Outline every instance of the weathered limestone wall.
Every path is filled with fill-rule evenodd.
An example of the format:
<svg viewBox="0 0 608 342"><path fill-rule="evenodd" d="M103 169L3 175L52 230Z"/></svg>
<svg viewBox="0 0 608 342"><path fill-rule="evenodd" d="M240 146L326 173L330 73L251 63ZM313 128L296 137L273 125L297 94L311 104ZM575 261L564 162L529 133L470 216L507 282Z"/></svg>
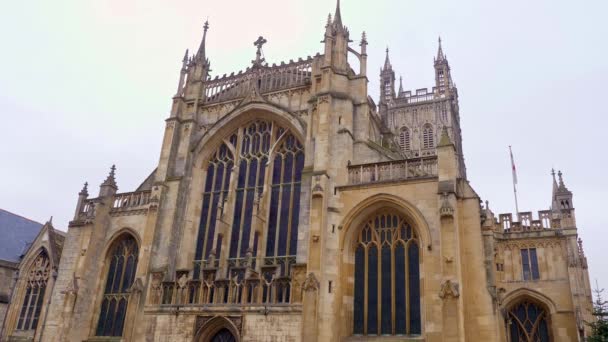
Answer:
<svg viewBox="0 0 608 342"><path fill-rule="evenodd" d="M292 314L274 314L270 315L256 314L247 314L243 316L243 333L241 341L246 342L276 342L280 341L285 342L301 342L302 317L300 313L294 313Z"/></svg>

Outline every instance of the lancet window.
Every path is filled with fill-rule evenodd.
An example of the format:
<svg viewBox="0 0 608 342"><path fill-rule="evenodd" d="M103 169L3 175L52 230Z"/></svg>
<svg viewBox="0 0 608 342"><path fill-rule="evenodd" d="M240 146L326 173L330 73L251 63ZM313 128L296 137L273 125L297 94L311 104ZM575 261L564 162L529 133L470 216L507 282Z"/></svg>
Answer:
<svg viewBox="0 0 608 342"><path fill-rule="evenodd" d="M129 291L134 281L138 260L138 246L136 241L131 235L125 234L124 236L115 241L108 254L108 266L107 276L96 333L97 336L122 336L129 298Z"/></svg>
<svg viewBox="0 0 608 342"><path fill-rule="evenodd" d="M27 276L25 292L17 325L17 330L35 330L39 320L51 267L49 258L45 250L42 250L36 258L28 271Z"/></svg>
<svg viewBox="0 0 608 342"><path fill-rule="evenodd" d="M281 283L288 276L296 255L301 182L304 159L303 146L292 132L274 122L265 120L254 120L237 129L218 149L211 157L207 166L201 217L195 255L195 278L205 281L211 291L218 290L218 285L209 283L209 272L222 267L220 260L226 259L230 282L225 289L218 291L210 301L239 302L289 302L290 291L289 282ZM217 231L216 222L223 212L232 216L231 224L226 231ZM254 268L259 276L256 283L244 283L245 267ZM224 256L219 248L221 233L225 235ZM226 294L218 300L218 292Z"/></svg>
<svg viewBox="0 0 608 342"><path fill-rule="evenodd" d="M509 309L507 323L508 332L510 336L509 341L516 342L549 342L550 340L548 316L547 312L540 306L533 302L525 300Z"/></svg>
<svg viewBox="0 0 608 342"><path fill-rule="evenodd" d="M423 128L423 148L427 149L428 148L433 148L434 146L434 139L433 128L430 124L426 124Z"/></svg>
<svg viewBox="0 0 608 342"><path fill-rule="evenodd" d="M419 262L420 264L419 242L416 232L401 215L389 212L382 212L365 222L358 236L355 249L354 294L354 309L353 334L358 335L421 335L420 278Z"/></svg>
<svg viewBox="0 0 608 342"><path fill-rule="evenodd" d="M400 131L399 138L399 144L401 148L404 152L410 151L411 147L410 136L410 132L408 128L406 127L402 127Z"/></svg>

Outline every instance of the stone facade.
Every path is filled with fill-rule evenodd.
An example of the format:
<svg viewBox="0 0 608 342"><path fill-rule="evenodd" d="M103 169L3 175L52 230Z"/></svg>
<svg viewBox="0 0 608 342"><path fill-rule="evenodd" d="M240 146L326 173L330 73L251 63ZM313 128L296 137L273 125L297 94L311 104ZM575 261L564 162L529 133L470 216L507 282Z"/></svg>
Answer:
<svg viewBox="0 0 608 342"><path fill-rule="evenodd" d="M551 208L534 221L530 213L496 216L481 200L467 180L463 152L457 90L451 79L449 65L440 47L434 63L436 83L432 90L395 91L395 79L388 55L381 73L381 97L377 106L368 94L367 41L364 32L359 47L350 47L350 33L342 21L339 5L325 27L323 54L269 66L260 55L264 38L256 40L257 57L245 71L212 78L205 48L208 24L196 55L185 54L175 97L166 126L158 167L135 192L118 193L114 167L95 198L89 198L86 189L79 194L75 216L69 227L47 315L42 329L43 341L217 341L221 336L236 341L517 341L518 307L535 307L534 328L520 332L531 341L582 341L587 329L582 322L590 319L591 299L586 261L577 234L572 198L561 177L555 181ZM375 269L378 248L369 243L368 233L391 244ZM353 70L346 61L348 55L359 60L360 70ZM391 228L399 219L401 230Z"/></svg>

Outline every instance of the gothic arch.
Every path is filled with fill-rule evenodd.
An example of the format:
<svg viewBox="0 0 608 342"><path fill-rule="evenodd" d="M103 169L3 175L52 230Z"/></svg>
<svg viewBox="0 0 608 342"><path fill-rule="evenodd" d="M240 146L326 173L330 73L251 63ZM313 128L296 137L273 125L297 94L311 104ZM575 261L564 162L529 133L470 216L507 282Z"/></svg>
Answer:
<svg viewBox="0 0 608 342"><path fill-rule="evenodd" d="M343 262L347 262L349 253L344 253L344 251L354 246L354 241L363 221L377 211L383 208L389 208L394 210L399 213L403 214L416 229L419 235L420 245L428 249L432 249L432 240L429 225L421 212L412 204L402 198L389 194L378 194L365 199L357 204L344 218L341 225L345 231L340 242L340 249L343 251ZM424 256L424 248L420 248L422 253L421 258Z"/></svg>
<svg viewBox="0 0 608 342"><path fill-rule="evenodd" d="M351 302L355 296L356 251L358 247L360 234L367 222L378 214L387 213L392 213L402 217L411 227L413 231L413 241L417 245L418 275L414 275L406 281L411 284L417 278L417 285L419 296L419 309L412 309L419 314L418 328L410 330L406 333L415 335L424 331L424 301L424 264L425 250L431 248L431 238L429 226L422 214L414 205L399 197L388 194L378 194L362 201L353 208L346 216L343 221L344 233L340 242L340 247L342 254L340 265L340 271L342 282L342 294L344 298L342 306L343 318L341 337L350 336L361 333L354 330L355 305ZM405 239L405 250L411 244ZM394 332L398 335L402 332Z"/></svg>
<svg viewBox="0 0 608 342"><path fill-rule="evenodd" d="M272 104L252 102L237 108L219 119L209 130L194 138L195 142L191 150L194 155L194 165L200 167L221 144L234 130L250 121L261 118L274 121L287 128L295 135L297 139L303 143L306 141L305 136L306 128L303 122L293 114Z"/></svg>
<svg viewBox="0 0 608 342"><path fill-rule="evenodd" d="M503 299L501 312L505 321L505 333L509 340L513 341L515 335L515 340L546 341L553 341L553 336L557 336L556 331L557 327L551 322L556 310L555 303L546 296L539 292L530 289L522 288L512 292Z"/></svg>
<svg viewBox="0 0 608 342"><path fill-rule="evenodd" d="M215 335L222 329L227 329L234 337L236 342L240 342L240 335L238 329L232 321L224 317L220 316L215 316L201 325L196 333L194 341L197 342L210 342Z"/></svg>
<svg viewBox="0 0 608 342"><path fill-rule="evenodd" d="M537 291L531 289L525 288L521 288L511 292L504 297L502 301L502 308L505 312L521 301L525 299L529 299L540 304L552 315L557 313L557 308L554 302L550 298L543 294Z"/></svg>
<svg viewBox="0 0 608 342"><path fill-rule="evenodd" d="M91 331L91 336L128 336L130 330L129 309L130 295L129 291L133 283L135 283L138 266L139 253L141 252L141 241L137 232L130 228L124 227L113 233L106 243L101 253L101 265L98 271L99 275L95 295L95 303L90 327ZM118 289L108 292L108 287L116 287L108 285L111 274L112 268L119 268L109 259L115 257L110 253L114 253L119 244L130 239L133 239L134 249L133 254L125 255L127 259L121 267L127 269L123 272L121 269ZM113 332L109 334L102 328L100 335L100 322L103 318L104 313L111 311L104 305L106 300L106 295L121 298L116 304L117 310L122 312L123 318L113 318L113 326L118 321L122 328L116 330L119 334ZM128 265L128 259L133 255L134 264L130 270ZM121 310L121 303L124 299L124 306ZM127 276L128 272L132 272L130 276ZM113 331L116 329L109 329Z"/></svg>
<svg viewBox="0 0 608 342"><path fill-rule="evenodd" d="M142 246L141 238L137 232L133 229L129 227L123 227L113 233L107 241L105 245L101 254L105 263L109 250L112 248L115 242L123 237L123 235L128 234L134 238L138 246Z"/></svg>

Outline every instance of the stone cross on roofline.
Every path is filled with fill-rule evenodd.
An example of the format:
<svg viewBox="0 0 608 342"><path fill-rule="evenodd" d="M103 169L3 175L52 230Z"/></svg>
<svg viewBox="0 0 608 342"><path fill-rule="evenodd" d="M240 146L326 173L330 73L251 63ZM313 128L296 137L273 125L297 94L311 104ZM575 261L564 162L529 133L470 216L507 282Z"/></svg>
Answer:
<svg viewBox="0 0 608 342"><path fill-rule="evenodd" d="M268 41L260 35L257 40L254 42L254 46L258 47L257 48L256 55L256 60L252 61L255 67L256 66L261 66L262 64L265 60L266 59L262 58L262 54L261 50L263 45Z"/></svg>

